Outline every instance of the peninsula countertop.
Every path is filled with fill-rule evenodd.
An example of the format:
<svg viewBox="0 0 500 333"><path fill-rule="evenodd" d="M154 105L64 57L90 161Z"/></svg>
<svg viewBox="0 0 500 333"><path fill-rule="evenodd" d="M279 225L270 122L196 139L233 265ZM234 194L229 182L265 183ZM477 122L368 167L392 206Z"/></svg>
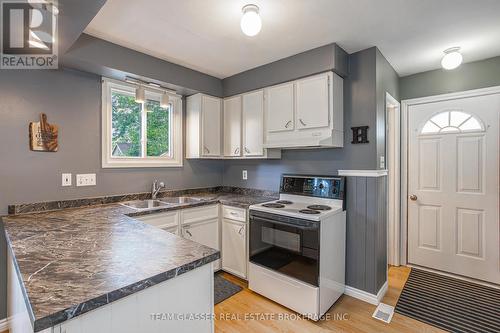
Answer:
<svg viewBox="0 0 500 333"><path fill-rule="evenodd" d="M219 203L242 207L269 200L269 197L243 195L232 193L194 193L189 196L205 199L199 202L140 212L117 203L26 214L2 216L9 249L24 291L34 330L39 331L65 321L82 314L216 260L220 258L219 251L182 238L136 220L133 216L152 213Z"/></svg>

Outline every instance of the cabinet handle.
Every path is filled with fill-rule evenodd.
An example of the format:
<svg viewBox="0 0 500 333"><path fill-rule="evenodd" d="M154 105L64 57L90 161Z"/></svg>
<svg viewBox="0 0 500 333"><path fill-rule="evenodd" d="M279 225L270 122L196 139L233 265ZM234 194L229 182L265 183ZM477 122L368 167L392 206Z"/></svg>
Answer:
<svg viewBox="0 0 500 333"><path fill-rule="evenodd" d="M210 152L210 151L205 145L204 148L205 152L209 154Z"/></svg>
<svg viewBox="0 0 500 333"><path fill-rule="evenodd" d="M300 123L304 126L307 126L305 122L304 124L304 121L301 119L299 119Z"/></svg>
<svg viewBox="0 0 500 333"><path fill-rule="evenodd" d="M239 154L240 148L239 147L234 150L234 154Z"/></svg>
<svg viewBox="0 0 500 333"><path fill-rule="evenodd" d="M286 127L288 129L292 122L290 119L285 125L285 129Z"/></svg>
<svg viewBox="0 0 500 333"><path fill-rule="evenodd" d="M238 232L239 235L243 235L244 227L243 226L241 227L240 228Z"/></svg>
<svg viewBox="0 0 500 333"><path fill-rule="evenodd" d="M245 147L244 149L247 154L251 153L251 151L247 149L249 148Z"/></svg>
<svg viewBox="0 0 500 333"><path fill-rule="evenodd" d="M192 237L192 235L189 230L186 229L184 230L186 233L187 234L191 237Z"/></svg>

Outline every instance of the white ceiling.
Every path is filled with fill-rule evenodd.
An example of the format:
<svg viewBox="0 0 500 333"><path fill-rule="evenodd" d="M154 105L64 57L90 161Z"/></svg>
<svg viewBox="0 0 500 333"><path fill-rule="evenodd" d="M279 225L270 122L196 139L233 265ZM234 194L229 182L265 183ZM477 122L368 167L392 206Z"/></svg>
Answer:
<svg viewBox="0 0 500 333"><path fill-rule="evenodd" d="M333 42L338 42L349 54L376 45L401 76L439 68L443 49L461 45L465 63L500 55L500 0L181 0L107 0L106 4L86 29L86 33L135 50L222 78L301 52ZM260 8L263 25L260 34L255 37L246 37L240 30L241 7L248 3L256 3Z"/></svg>

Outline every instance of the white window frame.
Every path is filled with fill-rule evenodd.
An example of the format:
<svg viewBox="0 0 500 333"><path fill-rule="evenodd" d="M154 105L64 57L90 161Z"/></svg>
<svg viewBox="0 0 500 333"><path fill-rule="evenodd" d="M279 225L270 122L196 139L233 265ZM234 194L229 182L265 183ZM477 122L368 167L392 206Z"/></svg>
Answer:
<svg viewBox="0 0 500 333"><path fill-rule="evenodd" d="M112 131L111 127L112 123L112 111L111 96L112 90L120 90L127 93L135 94L136 86L125 82L106 78L102 78L102 85L102 168L133 168L156 167L183 167L183 133L182 100L181 96L177 95L169 95L170 111L170 143L169 148L171 153L169 156L157 157L146 157L144 151L142 157L122 157L112 156L112 149L111 145L112 139ZM155 100L159 101L162 91L152 88L146 88L146 99ZM145 114L143 111L142 116L142 140L145 140L145 131L146 123Z"/></svg>

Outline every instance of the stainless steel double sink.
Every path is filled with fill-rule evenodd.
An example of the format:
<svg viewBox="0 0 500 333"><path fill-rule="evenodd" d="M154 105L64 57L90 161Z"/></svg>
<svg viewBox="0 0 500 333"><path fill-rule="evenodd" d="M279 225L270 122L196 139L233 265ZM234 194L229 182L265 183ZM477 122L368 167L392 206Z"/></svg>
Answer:
<svg viewBox="0 0 500 333"><path fill-rule="evenodd" d="M137 210L144 210L164 208L171 206L192 203L199 202L203 200L201 199L189 197L181 196L179 197L167 197L158 199L150 200L137 200L121 203L121 205Z"/></svg>

